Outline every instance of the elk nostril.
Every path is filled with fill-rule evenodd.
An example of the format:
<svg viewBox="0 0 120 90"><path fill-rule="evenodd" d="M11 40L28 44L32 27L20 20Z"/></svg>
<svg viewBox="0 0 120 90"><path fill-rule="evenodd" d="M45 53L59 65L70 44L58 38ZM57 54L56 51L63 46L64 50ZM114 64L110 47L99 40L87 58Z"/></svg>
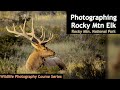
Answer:
<svg viewBox="0 0 120 90"><path fill-rule="evenodd" d="M53 55L55 55L55 52L53 52Z"/></svg>

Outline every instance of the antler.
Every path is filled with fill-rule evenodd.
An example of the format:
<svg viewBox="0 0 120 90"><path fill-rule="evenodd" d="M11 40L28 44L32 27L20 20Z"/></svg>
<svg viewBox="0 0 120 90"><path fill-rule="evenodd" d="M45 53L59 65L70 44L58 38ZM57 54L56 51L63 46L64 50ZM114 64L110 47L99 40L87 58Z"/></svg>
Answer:
<svg viewBox="0 0 120 90"><path fill-rule="evenodd" d="M33 19L32 17L32 22L31 33L29 33L25 32L26 20L26 18L23 25L23 28L21 25L19 26L22 32L22 33L16 31L16 28L13 22L13 30L8 29L7 25L6 27L7 31L11 33L16 34L15 36L17 37L22 36L23 36L29 40L31 41L33 38L37 40L39 43L40 44L49 42L53 37L53 35L54 34L50 33L50 38L49 36L48 40L45 41L45 33L43 28L41 25L42 32L42 36L41 34L40 38L36 37L35 34L33 24ZM39 39L43 38L42 40Z"/></svg>

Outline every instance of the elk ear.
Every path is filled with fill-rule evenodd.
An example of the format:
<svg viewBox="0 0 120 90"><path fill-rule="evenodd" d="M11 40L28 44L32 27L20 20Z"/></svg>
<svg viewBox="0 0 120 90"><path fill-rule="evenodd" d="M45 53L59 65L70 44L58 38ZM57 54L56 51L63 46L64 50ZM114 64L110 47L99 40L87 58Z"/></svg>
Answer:
<svg viewBox="0 0 120 90"><path fill-rule="evenodd" d="M31 44L34 48L38 50L40 46L38 45L40 44L34 43L31 42Z"/></svg>

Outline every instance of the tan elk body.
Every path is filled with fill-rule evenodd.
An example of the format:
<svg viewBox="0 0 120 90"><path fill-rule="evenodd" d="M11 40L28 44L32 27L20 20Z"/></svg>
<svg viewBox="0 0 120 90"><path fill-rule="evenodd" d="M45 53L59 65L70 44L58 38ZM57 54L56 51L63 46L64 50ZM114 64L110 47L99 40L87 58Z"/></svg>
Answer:
<svg viewBox="0 0 120 90"><path fill-rule="evenodd" d="M13 29L15 30L9 30L7 26L6 27L6 28L8 32L16 34L16 37L23 36L32 42L31 43L31 44L35 49L30 55L28 58L28 60L26 62L26 69L31 70L35 70L39 69L40 66L43 65L48 67L53 66L58 66L62 69L66 69L66 68L65 64L61 61L62 60L56 57L47 59L44 59L51 56L54 56L55 54L55 52L46 47L45 44L50 41L53 37L53 34L50 33L50 38L49 36L48 40L45 40L45 32L43 31L43 27L41 27L42 31L42 34L39 39L37 36L36 38L33 26L33 18L32 21L32 29L31 27L32 32L30 33L25 32L26 20L25 21L23 26L24 27L20 26L20 30L23 32L17 32L16 29L15 25L13 23ZM40 40L41 39L43 40Z"/></svg>
<svg viewBox="0 0 120 90"><path fill-rule="evenodd" d="M44 63L45 59L46 58L50 56L54 56L55 54L56 53L46 47L42 47L42 45L39 49L39 46L37 50L36 48L30 55L26 63L26 68L30 70L37 70L40 66L41 65Z"/></svg>

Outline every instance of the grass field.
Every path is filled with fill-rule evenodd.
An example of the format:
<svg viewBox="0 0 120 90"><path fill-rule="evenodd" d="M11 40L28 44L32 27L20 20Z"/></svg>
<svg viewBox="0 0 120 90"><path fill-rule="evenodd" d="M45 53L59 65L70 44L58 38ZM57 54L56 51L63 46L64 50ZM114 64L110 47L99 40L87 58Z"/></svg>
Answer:
<svg viewBox="0 0 120 90"><path fill-rule="evenodd" d="M104 42L104 39L107 40L103 37L106 35L83 35L83 37L81 38L82 35L66 35L66 14L57 14L53 16L51 15L37 15L36 13L32 13L32 15L34 18L34 22L35 28L38 33L37 33L39 37L40 29L40 25L44 26L46 32L50 32L54 33L54 39L49 43L46 46L53 50L57 54L54 56L61 58L61 59L65 64L67 68L67 69L64 73L64 78L67 79L98 79L105 78L106 63L106 59L104 58L102 58L100 61L99 58L95 57L96 54L100 54L103 57L106 57L105 52L105 47L106 47L103 42ZM26 61L30 54L34 49L31 45L29 41L27 39L20 37L15 39L16 41L16 39L23 43L24 44L20 45L16 44L19 42L15 42L13 43L12 40L14 39L7 40L10 39L5 36L6 37L2 37L7 33L10 37L10 38L14 38L14 36L6 31L5 27L1 27L0 29L1 37L5 39L1 39L1 50L0 69L0 74L20 73L39 73L37 74L44 73L53 73L51 74L59 73L58 71L58 67L53 68L49 68L43 67L37 72L29 72L25 69L25 65ZM10 51L15 50L15 53L9 55L9 49ZM1 58L4 52L4 56L8 55L8 58L4 57L5 58ZM28 22L28 26L31 26L31 22ZM7 12L7 14L10 13L11 16L11 13L9 12ZM10 15L5 17L9 17L10 19ZM5 15L6 15L5 11L4 14ZM0 16L3 18L1 14ZM48 33L46 33L47 35L48 37ZM12 44L10 44L11 42L12 42ZM86 41L85 39L86 37ZM3 44L4 42L4 46Z"/></svg>

